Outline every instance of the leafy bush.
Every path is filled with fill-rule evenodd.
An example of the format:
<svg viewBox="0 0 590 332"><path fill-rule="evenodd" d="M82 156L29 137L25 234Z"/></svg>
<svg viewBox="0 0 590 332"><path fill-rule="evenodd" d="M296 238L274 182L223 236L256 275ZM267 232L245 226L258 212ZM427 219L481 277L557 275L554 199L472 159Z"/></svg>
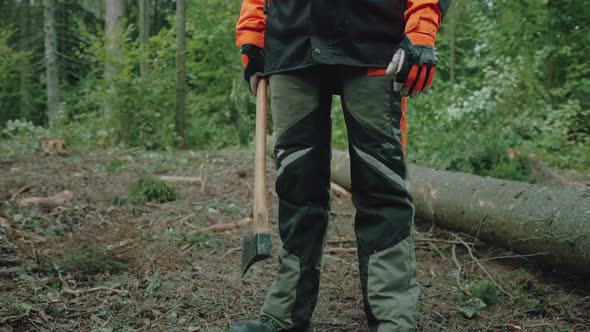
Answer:
<svg viewBox="0 0 590 332"><path fill-rule="evenodd" d="M68 251L62 260L61 265L67 269L87 274L114 273L118 273L127 270L128 268L127 264L114 257L112 257L96 246L91 244L84 244Z"/></svg>
<svg viewBox="0 0 590 332"><path fill-rule="evenodd" d="M208 233L200 232L193 232L195 233L190 233L185 236L185 241L189 243L191 247L195 249L206 248L214 248L218 245L214 238Z"/></svg>
<svg viewBox="0 0 590 332"><path fill-rule="evenodd" d="M454 1L437 38L440 60L431 93L409 101L408 116L408 160L425 166L516 180L534 182L535 178L527 158L509 159L507 150L518 150L523 157L533 152L550 166L586 170L590 166L590 72L585 45L590 44L590 35L583 28L584 12L566 0L549 1ZM156 149L167 149L178 146L179 140L174 130L175 108L175 15L163 15L145 50L138 44L133 9L120 39L124 41L116 61L120 71L115 78L113 92L105 79L105 57L104 28L95 25L99 18L85 20L91 13L72 12L69 33L76 36L64 54L66 60L73 59L62 77L61 86L63 116L53 130L74 146L89 147L121 144ZM248 143L253 133L255 100L249 93L243 78L239 52L234 44L234 31L239 2L215 0L202 0L187 7L187 64L188 86L186 99L187 143L189 148L210 149ZM43 84L43 66L36 66L32 74L19 70L43 61L42 48L35 48L30 53L18 52L18 40L12 30L0 29L0 127L15 125L5 122L20 117L39 125L45 122L45 94ZM339 103L334 102L333 147L345 149L347 137ZM0 152L29 149L37 142L33 137L25 144L25 136L1 145ZM34 112L25 112L19 103L23 98L23 91L31 91ZM138 66L140 59L147 59L148 73L142 76ZM105 105L110 105L111 113L105 114Z"/></svg>
<svg viewBox="0 0 590 332"><path fill-rule="evenodd" d="M0 133L0 155L10 158L19 154L34 151L38 148L40 139L51 135L51 131L45 127L35 126L32 122L17 120L10 120L6 122L4 129Z"/></svg>
<svg viewBox="0 0 590 332"><path fill-rule="evenodd" d="M140 177L136 182L132 183L129 189L129 201L134 204L142 204L146 202L166 203L178 199L179 195L176 189L158 178L150 175L145 174L140 176Z"/></svg>
<svg viewBox="0 0 590 332"><path fill-rule="evenodd" d="M482 280L471 285L471 291L472 297L480 299L487 305L491 305L495 304L498 300L498 292L497 288L495 284L487 280Z"/></svg>
<svg viewBox="0 0 590 332"><path fill-rule="evenodd" d="M106 168L106 171L110 173L118 173L123 172L127 170L127 167L124 162L118 159L113 159Z"/></svg>
<svg viewBox="0 0 590 332"><path fill-rule="evenodd" d="M19 118L18 109L14 106L19 104L21 97L19 89L19 85L14 83L20 81L20 68L26 67L30 58L30 54L14 50L9 44L9 40L13 35L15 31L0 29L0 126L7 120Z"/></svg>

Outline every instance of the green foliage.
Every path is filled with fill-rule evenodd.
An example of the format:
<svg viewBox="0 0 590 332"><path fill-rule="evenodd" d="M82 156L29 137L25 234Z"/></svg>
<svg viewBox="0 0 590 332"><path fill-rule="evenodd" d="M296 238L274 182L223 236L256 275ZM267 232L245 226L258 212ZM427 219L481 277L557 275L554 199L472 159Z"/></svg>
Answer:
<svg viewBox="0 0 590 332"><path fill-rule="evenodd" d="M179 195L176 189L158 178L147 174L142 174L139 179L130 185L129 190L129 201L134 204L142 204L146 202L166 203L178 199Z"/></svg>
<svg viewBox="0 0 590 332"><path fill-rule="evenodd" d="M104 79L105 57L104 36L89 33L83 23L78 22L79 32L84 42L77 51L79 56L92 66L86 77L72 93L64 96L66 113L62 128L76 127L65 137L76 145L89 146L94 144L107 145L118 143L134 146L140 146L152 149L173 146L176 140L173 128L174 104L174 38L173 31L163 30L151 38L146 51L149 55L150 73L144 77L140 76L137 70L137 64L140 58L145 56L136 41L130 41L130 36L134 33L133 26L123 32L121 39L129 41L123 44L120 53L114 64L120 71L114 79L114 87L112 91ZM112 113L104 114L106 102L111 106Z"/></svg>
<svg viewBox="0 0 590 332"><path fill-rule="evenodd" d="M348 136L347 132L340 98L333 98L332 117L332 126L333 124L332 133L333 147L337 149L348 149Z"/></svg>
<svg viewBox="0 0 590 332"><path fill-rule="evenodd" d="M112 160L108 166L107 165L106 171L110 173L118 173L123 172L127 170L127 167L124 162L118 159L113 159L115 160Z"/></svg>
<svg viewBox="0 0 590 332"><path fill-rule="evenodd" d="M498 292L497 288L495 284L487 280L483 280L472 284L470 288L471 290L472 297L481 299L486 305L492 305L496 303L498 299Z"/></svg>
<svg viewBox="0 0 590 332"><path fill-rule="evenodd" d="M218 245L214 238L208 233L202 232L195 232L186 235L185 240L193 249L208 248L214 248Z"/></svg>
<svg viewBox="0 0 590 332"><path fill-rule="evenodd" d="M18 83L20 80L20 69L26 67L30 58L30 53L19 52L9 45L9 41L13 35L14 31L8 30L0 29L0 126L8 120L18 118L18 109L15 110L15 106L20 102L21 97Z"/></svg>
<svg viewBox="0 0 590 332"><path fill-rule="evenodd" d="M208 146L217 147L223 147L232 144L245 144L253 132L254 98L249 94L247 86L242 77L242 68L239 51L234 44L235 26L236 15L239 11L239 2L212 0L201 0L197 6L189 6L187 14L187 31L190 36L187 40L188 58L189 85L191 92L187 97L187 115L192 132L189 136L189 143L193 146L204 147Z"/></svg>
<svg viewBox="0 0 590 332"><path fill-rule="evenodd" d="M478 1L456 0L452 4L437 39L440 61L431 93L409 101L408 114L408 160L425 166L529 182L536 181L529 162L525 157L510 159L507 150L518 150L522 157L534 153L551 166L587 170L590 164L590 66L586 60L590 37L584 24L589 18L587 12L571 0L539 1ZM58 25L65 25L58 31L63 114L53 133L62 136L72 145L81 147L121 145L144 147L148 149L169 149L180 144L174 129L175 101L175 31L174 2L162 2L154 14L147 48L140 47L138 40L136 3L130 3L119 56L113 62L119 69L112 89L105 79L105 48L103 19L94 7L69 2L60 5L70 9L68 22L59 14ZM250 95L243 79L239 53L234 43L235 24L240 1L200 0L187 6L187 53L188 89L186 98L187 142L189 148L208 149L247 144L253 135L254 98ZM28 52L21 52L20 36L13 27L18 26L17 3L12 4L0 26L0 127L14 131L14 118L40 125L46 122L42 43L30 43ZM0 152L13 155L21 150L30 151L36 144L37 135L13 137L3 132ZM347 137L340 104L336 101L333 108L333 147L347 148ZM42 3L32 3L31 38L42 36ZM143 77L139 71L140 59L147 59L149 70ZM111 106L111 113L105 114L106 104Z"/></svg>
<svg viewBox="0 0 590 332"><path fill-rule="evenodd" d="M541 284L537 281L536 277L527 272L519 271L515 271L509 279L513 294L518 304L526 309L532 314L543 314L545 310L551 303L551 299L548 295L548 290Z"/></svg>
<svg viewBox="0 0 590 332"><path fill-rule="evenodd" d="M123 206L128 204L128 199L121 197L117 195L111 195L109 198L109 205L114 206Z"/></svg>
<svg viewBox="0 0 590 332"><path fill-rule="evenodd" d="M462 305L458 307L459 312L465 317L469 319L476 317L477 313L482 309L486 308L487 306L485 302L479 298L474 297L469 299L462 304Z"/></svg>
<svg viewBox="0 0 590 332"><path fill-rule="evenodd" d="M146 276L146 278L149 282L149 283L145 290L144 295L145 296L150 296L154 294L154 293L160 285L160 268L156 269L152 275L153 276Z"/></svg>
<svg viewBox="0 0 590 332"><path fill-rule="evenodd" d="M69 270L91 275L105 273L119 273L128 269L126 264L116 258L109 255L103 250L91 244L82 244L81 246L73 248L66 253L63 258L60 265Z"/></svg>
<svg viewBox="0 0 590 332"><path fill-rule="evenodd" d="M420 164L510 179L532 181L530 165L523 160L507 160L506 153L508 149L519 150L523 156L534 152L551 165L584 169L590 165L589 142L590 104L587 96L590 66L584 62L585 52L581 45L590 43L590 36L581 32L581 23L587 19L570 4L563 1L512 1L492 2L454 1L438 39L441 60L431 95L410 100L408 154ZM561 10L569 11L566 16Z"/></svg>
<svg viewBox="0 0 590 332"><path fill-rule="evenodd" d="M147 48L143 50L134 38L137 34L133 25L128 26L121 39L125 40L115 64L120 70L114 81L115 88L112 92L104 79L105 57L104 35L91 33L85 23L78 21L78 33L83 41L75 53L92 68L80 82L64 96L65 119L61 125L64 130L65 136L72 144L81 146L123 144L151 149L174 147L180 142L174 131L175 101L175 30L173 21L150 38ZM253 119L254 101L247 91L247 86L241 77L241 67L239 53L233 42L233 30L235 26L235 16L227 14L238 11L238 3L219 4L217 0L209 0L209 5L189 6L187 14L187 47L188 89L186 99L188 146L202 148L218 148L247 142L253 131ZM140 59L148 59L149 73L143 77L139 74L138 65ZM105 116L104 111L105 102L112 106L113 113Z"/></svg>
<svg viewBox="0 0 590 332"><path fill-rule="evenodd" d="M10 158L18 154L35 151L39 146L39 141L41 138L50 136L51 132L49 129L34 125L32 122L24 121L18 120L10 120L6 122L5 126L0 133L0 155Z"/></svg>

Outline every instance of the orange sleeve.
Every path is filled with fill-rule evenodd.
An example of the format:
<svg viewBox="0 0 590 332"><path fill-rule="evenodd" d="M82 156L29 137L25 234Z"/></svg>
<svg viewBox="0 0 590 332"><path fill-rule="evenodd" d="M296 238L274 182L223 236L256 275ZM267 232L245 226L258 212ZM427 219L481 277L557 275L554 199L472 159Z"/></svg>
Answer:
<svg viewBox="0 0 590 332"><path fill-rule="evenodd" d="M404 14L404 17L406 22L405 33L407 34L411 34L411 41L416 44L434 46L438 29L441 23L443 14L439 5L439 0L407 0L407 8Z"/></svg>
<svg viewBox="0 0 590 332"><path fill-rule="evenodd" d="M236 27L236 45L241 46L247 44L251 44L259 47L263 49L264 47L264 34L266 23L266 16L264 13L264 2L269 0L243 0L242 3L240 14Z"/></svg>

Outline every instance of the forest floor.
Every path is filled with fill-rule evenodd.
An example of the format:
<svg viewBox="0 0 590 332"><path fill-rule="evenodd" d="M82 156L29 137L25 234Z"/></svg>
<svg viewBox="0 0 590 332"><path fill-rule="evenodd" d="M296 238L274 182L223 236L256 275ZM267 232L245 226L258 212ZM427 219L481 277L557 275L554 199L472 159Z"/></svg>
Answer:
<svg viewBox="0 0 590 332"><path fill-rule="evenodd" d="M223 331L229 322L253 317L258 313L266 290L276 273L278 259L270 259L256 264L242 281L240 277L241 238L247 226L220 233L207 230L213 224L246 223L251 213L253 158L247 150L226 150L209 156L202 152L169 152L155 153L136 150L98 150L94 151L72 151L66 156L24 155L14 160L0 161L0 331ZM420 299L418 325L421 331L590 331L590 281L558 271L543 269L528 259L479 242L465 235L417 221L417 240L418 275L422 290ZM356 254L348 252L326 254L323 260L320 293L311 331L366 331L358 275ZM199 176L206 181L173 183L182 196L176 201L163 204L121 205L128 193L128 187L142 172L156 175ZM354 247L353 217L354 209L349 198L333 197L328 247ZM29 197L51 196L64 190L72 191L74 198L57 208L23 207L18 200ZM456 235L473 245L475 257L495 281L490 281L486 273L456 240ZM271 185L268 192L273 203L271 215L276 250L276 196ZM268 162L269 180L274 178L274 163ZM495 283L506 292L496 289ZM458 282L465 291L458 290Z"/></svg>

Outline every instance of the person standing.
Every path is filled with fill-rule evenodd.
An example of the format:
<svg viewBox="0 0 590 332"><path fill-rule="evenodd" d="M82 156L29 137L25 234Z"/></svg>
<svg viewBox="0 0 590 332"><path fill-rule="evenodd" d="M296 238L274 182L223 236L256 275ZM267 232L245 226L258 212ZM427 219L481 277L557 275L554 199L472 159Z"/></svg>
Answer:
<svg viewBox="0 0 590 332"><path fill-rule="evenodd" d="M331 154L331 104L333 95L340 95L348 133L351 168L351 190L356 211L355 224L361 287L369 332L415 331L419 290L416 274L416 261L412 234L414 209L408 187L408 178L405 160L406 130L406 97L416 97L430 88L438 60L435 42L438 30L451 0L362 0L358 1L298 0L243 0L236 28L236 45L241 48L245 78L255 96L259 78L268 76L277 166L276 191L279 197L278 220L281 242L278 274L267 292L260 316L252 320L230 324L230 332L305 331L309 326L318 295L321 257L329 216L330 160Z"/></svg>

